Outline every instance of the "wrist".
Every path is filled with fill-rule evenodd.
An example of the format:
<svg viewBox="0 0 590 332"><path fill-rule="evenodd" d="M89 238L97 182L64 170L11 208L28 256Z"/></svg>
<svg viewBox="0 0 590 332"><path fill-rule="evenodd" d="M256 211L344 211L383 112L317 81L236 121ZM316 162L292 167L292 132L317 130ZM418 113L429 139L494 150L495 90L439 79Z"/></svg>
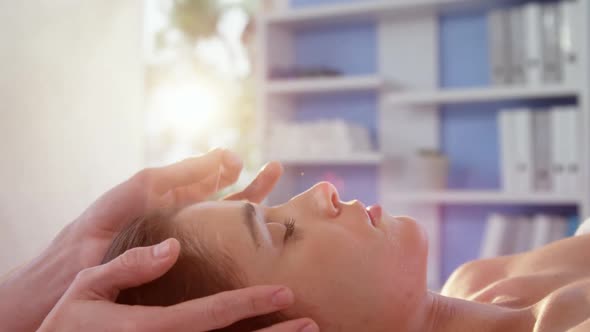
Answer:
<svg viewBox="0 0 590 332"><path fill-rule="evenodd" d="M68 231L72 230L68 225L58 236L39 256L12 273L0 284L0 320L3 326L12 331L32 331L37 329L43 320L67 289L79 271L81 266L76 249L68 243Z"/></svg>

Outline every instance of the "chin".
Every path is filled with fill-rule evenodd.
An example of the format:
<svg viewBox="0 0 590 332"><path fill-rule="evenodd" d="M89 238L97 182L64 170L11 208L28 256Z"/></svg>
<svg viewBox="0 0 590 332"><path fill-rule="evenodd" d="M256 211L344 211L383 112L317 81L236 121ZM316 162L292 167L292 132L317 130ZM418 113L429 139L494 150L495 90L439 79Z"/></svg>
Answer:
<svg viewBox="0 0 590 332"><path fill-rule="evenodd" d="M421 288L422 286L426 287L427 262L428 254L428 237L425 229L420 224L410 217L397 217L387 216L386 219L389 228L388 233L391 251L394 261L398 262L398 269L403 267L404 273L411 275L413 280L418 283L413 286Z"/></svg>
<svg viewBox="0 0 590 332"><path fill-rule="evenodd" d="M427 251L428 247L428 237L425 229L415 220L409 217L403 216L398 216L394 217L387 214L384 220L387 224L388 230L391 240L396 242L410 245L420 251L424 250Z"/></svg>

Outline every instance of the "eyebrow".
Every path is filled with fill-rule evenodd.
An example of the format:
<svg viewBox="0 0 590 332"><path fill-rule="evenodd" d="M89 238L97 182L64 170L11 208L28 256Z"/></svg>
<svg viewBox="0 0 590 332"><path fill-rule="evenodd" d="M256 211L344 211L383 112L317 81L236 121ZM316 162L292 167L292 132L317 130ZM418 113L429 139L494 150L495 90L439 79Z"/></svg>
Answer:
<svg viewBox="0 0 590 332"><path fill-rule="evenodd" d="M244 221L249 231L250 237L251 235L252 240L257 248L260 247L260 233L258 223L256 219L257 215L255 207L249 203L245 203L243 209L244 217Z"/></svg>

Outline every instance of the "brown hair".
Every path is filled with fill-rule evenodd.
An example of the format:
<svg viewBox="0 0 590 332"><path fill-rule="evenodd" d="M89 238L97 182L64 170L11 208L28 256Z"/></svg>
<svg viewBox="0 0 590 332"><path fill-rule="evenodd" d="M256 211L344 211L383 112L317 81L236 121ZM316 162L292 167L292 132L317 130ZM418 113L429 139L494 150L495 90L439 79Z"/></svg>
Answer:
<svg viewBox="0 0 590 332"><path fill-rule="evenodd" d="M244 286L234 268L231 258L220 253L212 253L202 246L173 220L174 213L161 211L156 215L137 219L119 234L113 241L103 260L104 264L132 248L149 246L157 244L169 238L176 238L180 243L181 247L178 259L171 269L161 277L147 284L121 291L116 301L121 304L153 306L168 306L230 290L240 288ZM275 313L244 320L217 331L235 332L256 330L273 325L287 319L281 313Z"/></svg>

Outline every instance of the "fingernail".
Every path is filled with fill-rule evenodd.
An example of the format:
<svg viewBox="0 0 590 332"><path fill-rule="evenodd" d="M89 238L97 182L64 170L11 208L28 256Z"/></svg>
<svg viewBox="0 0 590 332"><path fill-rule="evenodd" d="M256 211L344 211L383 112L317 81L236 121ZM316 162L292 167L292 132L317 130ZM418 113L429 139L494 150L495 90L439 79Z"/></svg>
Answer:
<svg viewBox="0 0 590 332"><path fill-rule="evenodd" d="M309 323L303 327L298 331L302 332L319 332L319 327L314 323Z"/></svg>
<svg viewBox="0 0 590 332"><path fill-rule="evenodd" d="M273 294L272 301L273 305L280 307L287 306L293 303L294 299L294 297L291 291L285 288L283 288Z"/></svg>
<svg viewBox="0 0 590 332"><path fill-rule="evenodd" d="M159 258L164 258L168 256L170 252L170 242L171 241L167 240L163 242L154 247L153 252L154 257Z"/></svg>
<svg viewBox="0 0 590 332"><path fill-rule="evenodd" d="M224 154L223 161L224 165L228 166L232 168L238 168L242 166L242 161L240 157L235 153L231 151L225 149Z"/></svg>

